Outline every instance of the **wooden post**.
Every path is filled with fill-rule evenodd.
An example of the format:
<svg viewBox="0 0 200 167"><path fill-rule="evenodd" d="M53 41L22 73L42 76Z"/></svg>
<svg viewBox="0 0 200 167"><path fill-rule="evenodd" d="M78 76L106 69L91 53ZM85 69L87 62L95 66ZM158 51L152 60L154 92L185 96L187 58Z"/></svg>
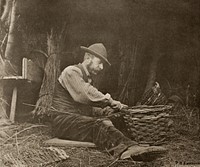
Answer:
<svg viewBox="0 0 200 167"><path fill-rule="evenodd" d="M17 95L17 87L14 87L12 95L11 106L10 115L10 119L12 123L14 123L16 110Z"/></svg>
<svg viewBox="0 0 200 167"><path fill-rule="evenodd" d="M27 79L27 69L28 71L27 67L28 59L27 58L23 58L22 63L22 77L25 79Z"/></svg>

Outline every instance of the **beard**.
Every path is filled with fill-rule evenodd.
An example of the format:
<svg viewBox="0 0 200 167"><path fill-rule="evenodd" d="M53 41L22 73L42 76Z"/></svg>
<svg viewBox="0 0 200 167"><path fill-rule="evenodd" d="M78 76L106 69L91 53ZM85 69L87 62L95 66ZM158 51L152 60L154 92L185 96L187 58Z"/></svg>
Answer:
<svg viewBox="0 0 200 167"><path fill-rule="evenodd" d="M95 70L95 68L93 68L93 63L91 62L87 65L87 69L90 74L91 75L95 75L95 76L101 71L99 70Z"/></svg>

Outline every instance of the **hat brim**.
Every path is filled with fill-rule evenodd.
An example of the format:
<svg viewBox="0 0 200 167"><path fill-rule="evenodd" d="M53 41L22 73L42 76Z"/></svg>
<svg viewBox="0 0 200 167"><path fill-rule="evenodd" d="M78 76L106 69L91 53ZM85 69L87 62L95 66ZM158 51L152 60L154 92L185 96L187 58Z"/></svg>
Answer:
<svg viewBox="0 0 200 167"><path fill-rule="evenodd" d="M102 60L107 64L110 66L111 66L111 63L103 56L87 48L88 47L81 46L80 48L86 52L90 53L96 56Z"/></svg>

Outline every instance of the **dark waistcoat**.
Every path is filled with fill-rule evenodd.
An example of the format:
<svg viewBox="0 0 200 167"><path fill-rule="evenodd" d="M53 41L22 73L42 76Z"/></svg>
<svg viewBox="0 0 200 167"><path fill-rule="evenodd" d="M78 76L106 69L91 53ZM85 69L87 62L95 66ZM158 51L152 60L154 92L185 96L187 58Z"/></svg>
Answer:
<svg viewBox="0 0 200 167"><path fill-rule="evenodd" d="M57 80L55 88L55 91L52 104L52 112L54 109L55 113L74 113L89 116L91 116L92 112L92 107L91 107L87 105L76 102L73 99L67 90L62 86L58 80ZM88 82L88 77L85 72L81 64L76 65L81 71L83 75L83 78L85 82Z"/></svg>

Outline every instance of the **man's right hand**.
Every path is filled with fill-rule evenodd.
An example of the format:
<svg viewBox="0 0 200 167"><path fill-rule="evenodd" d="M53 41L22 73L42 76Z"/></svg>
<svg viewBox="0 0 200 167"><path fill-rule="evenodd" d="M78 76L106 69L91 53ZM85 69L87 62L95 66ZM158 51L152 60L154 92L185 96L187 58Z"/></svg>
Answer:
<svg viewBox="0 0 200 167"><path fill-rule="evenodd" d="M111 104L111 108L118 110L120 110L127 105L122 104L120 101L113 100Z"/></svg>

